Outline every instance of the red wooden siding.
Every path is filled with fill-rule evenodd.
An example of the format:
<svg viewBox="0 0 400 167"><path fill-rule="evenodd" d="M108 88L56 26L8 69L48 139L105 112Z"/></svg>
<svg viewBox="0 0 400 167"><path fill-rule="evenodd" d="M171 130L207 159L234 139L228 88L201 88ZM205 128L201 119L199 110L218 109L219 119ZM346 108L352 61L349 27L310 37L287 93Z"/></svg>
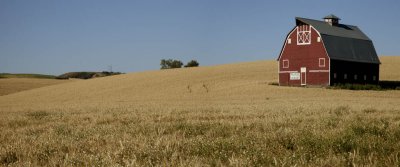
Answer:
<svg viewBox="0 0 400 167"><path fill-rule="evenodd" d="M321 85L325 86L329 85L329 80L330 60L326 52L322 39L320 38L320 42L318 42L318 37L320 37L317 31L311 27L311 44L301 45L297 45L297 30L296 28L289 34L288 38L292 42L289 44L287 39L285 42L284 47L279 58L279 85L285 85L300 86L304 75L300 74L300 80L290 80L290 72L301 72L301 68L304 67L306 68L305 77L306 85ZM325 67L320 67L319 61L320 57L325 59ZM289 61L289 67L284 69L283 65L283 61Z"/></svg>

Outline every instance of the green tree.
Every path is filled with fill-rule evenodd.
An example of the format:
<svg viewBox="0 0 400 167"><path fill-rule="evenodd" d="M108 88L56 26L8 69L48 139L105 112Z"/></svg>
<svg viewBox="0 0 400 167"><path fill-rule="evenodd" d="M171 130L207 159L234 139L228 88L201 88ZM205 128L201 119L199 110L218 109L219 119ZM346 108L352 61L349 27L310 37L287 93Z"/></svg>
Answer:
<svg viewBox="0 0 400 167"><path fill-rule="evenodd" d="M182 67L183 63L179 60L167 59L169 60L163 59L162 59L160 64L161 68L161 69L165 69L180 68Z"/></svg>
<svg viewBox="0 0 400 167"><path fill-rule="evenodd" d="M196 60L192 60L188 62L184 67L198 67L199 65L199 64Z"/></svg>

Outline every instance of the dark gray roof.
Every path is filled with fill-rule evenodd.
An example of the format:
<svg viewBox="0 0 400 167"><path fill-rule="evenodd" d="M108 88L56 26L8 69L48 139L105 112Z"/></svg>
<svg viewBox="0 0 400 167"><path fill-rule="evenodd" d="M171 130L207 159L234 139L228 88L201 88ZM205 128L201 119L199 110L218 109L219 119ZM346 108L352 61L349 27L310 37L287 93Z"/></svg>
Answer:
<svg viewBox="0 0 400 167"><path fill-rule="evenodd" d="M335 19L340 20L340 18L332 14L329 15L324 17L323 19Z"/></svg>
<svg viewBox="0 0 400 167"><path fill-rule="evenodd" d="M320 34L324 34L329 35L343 37L360 39L365 40L371 40L356 26L340 24L336 26L332 26L329 24L323 21L308 19L304 18L296 17L296 23L301 22L311 25L316 29L318 30Z"/></svg>
<svg viewBox="0 0 400 167"><path fill-rule="evenodd" d="M374 47L372 41L356 26L341 24L336 26L332 26L324 21L313 20L304 18L296 17L296 24L299 24L301 22L311 25L321 34L321 37L330 58L336 60L341 60L358 62L369 63L380 63L380 62Z"/></svg>
<svg viewBox="0 0 400 167"><path fill-rule="evenodd" d="M352 61L366 63L380 63L372 42L373 41L367 40L362 40L351 38L346 38L333 36L329 35L321 34L321 36L329 56L332 59L337 60Z"/></svg>

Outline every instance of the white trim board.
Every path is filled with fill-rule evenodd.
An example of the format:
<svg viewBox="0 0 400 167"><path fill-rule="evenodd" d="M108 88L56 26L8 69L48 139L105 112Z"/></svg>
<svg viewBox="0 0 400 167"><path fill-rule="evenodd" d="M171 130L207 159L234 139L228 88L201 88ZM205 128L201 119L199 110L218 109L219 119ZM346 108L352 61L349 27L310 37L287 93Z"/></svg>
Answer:
<svg viewBox="0 0 400 167"><path fill-rule="evenodd" d="M319 67L325 67L326 66L326 61L325 58L319 58L319 61L318 64L319 64ZM323 64L321 65L321 63ZM323 62L323 63L322 62Z"/></svg>
<svg viewBox="0 0 400 167"><path fill-rule="evenodd" d="M309 70L309 72L331 72L328 70Z"/></svg>
<svg viewBox="0 0 400 167"><path fill-rule="evenodd" d="M299 73L299 71L281 71L278 73Z"/></svg>
<svg viewBox="0 0 400 167"><path fill-rule="evenodd" d="M283 53L283 52L285 49L287 42L286 41L291 35L294 31L295 29L296 31L297 26L295 26L287 35L285 40L284 43L283 47L279 55L278 60L279 61Z"/></svg>
<svg viewBox="0 0 400 167"><path fill-rule="evenodd" d="M307 85L307 68L305 67L301 67L300 78L301 79L300 82L302 86L305 85ZM304 79L302 75L302 74L304 73ZM304 80L304 85L303 83Z"/></svg>
<svg viewBox="0 0 400 167"><path fill-rule="evenodd" d="M283 59L282 62L282 68L289 68L290 65L289 62L290 64L289 60L290 59ZM285 63L286 61L287 63ZM284 65L286 64L286 66Z"/></svg>

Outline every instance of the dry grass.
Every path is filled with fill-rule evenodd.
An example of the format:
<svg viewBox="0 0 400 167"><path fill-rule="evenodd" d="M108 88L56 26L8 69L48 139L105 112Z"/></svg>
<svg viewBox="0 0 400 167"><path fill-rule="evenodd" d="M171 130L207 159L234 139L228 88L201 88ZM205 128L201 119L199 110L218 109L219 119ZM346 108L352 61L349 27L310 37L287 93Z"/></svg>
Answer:
<svg viewBox="0 0 400 167"><path fill-rule="evenodd" d="M356 91L313 88L280 87L268 84L277 81L277 66L275 61L261 61L256 62L196 68L142 72L69 83L36 89L0 97L0 164L20 166L148 166L334 166L368 165L373 166L398 166L400 156L400 91ZM400 75L392 75L400 66L398 58L384 57L381 78L385 80L400 80Z"/></svg>
<svg viewBox="0 0 400 167"><path fill-rule="evenodd" d="M382 62L382 66L381 64L380 69L381 80L392 80L399 81L400 79L400 73L398 72L394 72L400 70L400 58L397 56L385 56L380 58Z"/></svg>
<svg viewBox="0 0 400 167"><path fill-rule="evenodd" d="M38 88L57 84L69 82L71 80L62 80L48 79L28 78L4 78L0 79L0 96L14 93L27 90Z"/></svg>

